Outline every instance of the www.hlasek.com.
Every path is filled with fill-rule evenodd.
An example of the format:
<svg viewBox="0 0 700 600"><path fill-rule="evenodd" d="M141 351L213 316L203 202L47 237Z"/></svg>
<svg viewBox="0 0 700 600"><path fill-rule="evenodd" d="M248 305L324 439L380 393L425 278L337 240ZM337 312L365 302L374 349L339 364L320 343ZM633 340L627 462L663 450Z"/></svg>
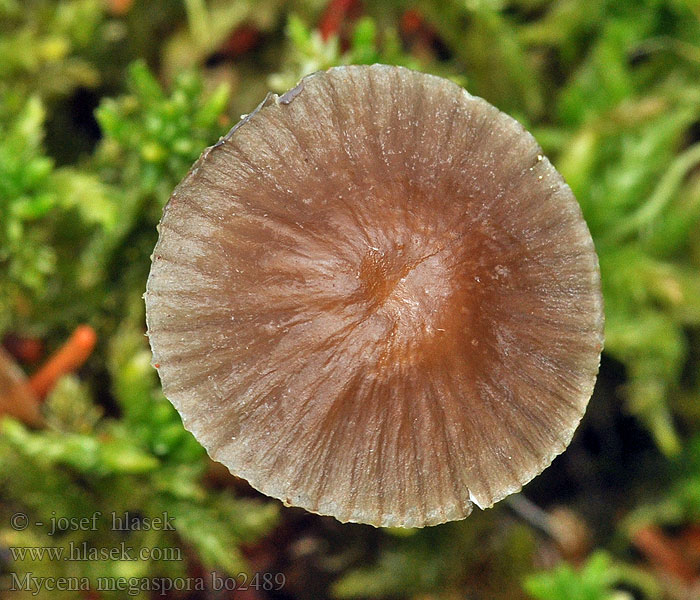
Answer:
<svg viewBox="0 0 700 600"><path fill-rule="evenodd" d="M0 590L28 592L35 596L43 592L76 592L80 591L105 592L123 592L130 596L136 596L144 592L165 596L172 592L210 591L243 591L247 590L264 591L281 590L286 582L284 573L256 573L251 576L242 572L233 578L212 571L207 577L153 577L98 577L92 580L87 577L39 577L29 573L21 574L11 573L9 583L0 586Z"/></svg>
<svg viewBox="0 0 700 600"><path fill-rule="evenodd" d="M179 562L183 560L182 551L180 547L147 547L135 548L122 542L117 546L96 548L85 542L79 543L71 542L66 546L18 547L10 547L9 551L13 561L17 562L29 560L33 562L47 560L54 562L64 561L68 562L91 561L148 561Z"/></svg>

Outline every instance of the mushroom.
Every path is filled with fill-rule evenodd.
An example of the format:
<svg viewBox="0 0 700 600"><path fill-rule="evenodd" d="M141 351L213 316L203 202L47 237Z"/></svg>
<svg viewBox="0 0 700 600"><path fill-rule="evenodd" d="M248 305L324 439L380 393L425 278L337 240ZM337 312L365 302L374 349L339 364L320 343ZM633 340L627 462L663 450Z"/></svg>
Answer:
<svg viewBox="0 0 700 600"><path fill-rule="evenodd" d="M474 504L484 509L517 490L543 470L569 443L592 393L602 349L603 316L598 263L591 238L574 195L529 133L516 121L448 80L398 67L377 65L339 67L311 75L282 97L271 95L204 154L173 194L163 213L145 297L149 338L165 394L181 414L184 424L215 459L265 494L313 512L377 526L419 527L467 517Z"/></svg>

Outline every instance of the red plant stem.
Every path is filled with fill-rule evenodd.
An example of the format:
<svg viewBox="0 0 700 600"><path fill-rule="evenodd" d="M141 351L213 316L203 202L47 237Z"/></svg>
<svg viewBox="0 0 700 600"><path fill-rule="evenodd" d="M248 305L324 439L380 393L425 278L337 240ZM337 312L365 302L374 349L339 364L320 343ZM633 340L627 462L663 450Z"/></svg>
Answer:
<svg viewBox="0 0 700 600"><path fill-rule="evenodd" d="M63 375L80 367L90 355L97 341L97 337L93 328L88 325L79 325L68 340L30 379L28 384L33 393L42 400L55 385L58 379Z"/></svg>
<svg viewBox="0 0 700 600"><path fill-rule="evenodd" d="M108 0L108 8L112 15L121 16L127 14L131 8L134 0Z"/></svg>
<svg viewBox="0 0 700 600"><path fill-rule="evenodd" d="M689 552L694 556L700 557L700 525L690 525L686 527L681 535L683 541Z"/></svg>
<svg viewBox="0 0 700 600"><path fill-rule="evenodd" d="M344 20L348 17L350 12L355 8L359 6L359 0L331 0L327 6L319 22L319 29L322 38L325 42L334 35L338 34Z"/></svg>
<svg viewBox="0 0 700 600"><path fill-rule="evenodd" d="M43 345L40 339L29 337L25 337L9 334L3 339L3 344L8 352L17 360L26 364L33 364L38 362L43 352Z"/></svg>
<svg viewBox="0 0 700 600"><path fill-rule="evenodd" d="M248 24L242 24L233 31L226 42L221 46L220 51L227 56L234 58L242 55L248 52L257 46L261 39L261 33L254 25Z"/></svg>
<svg viewBox="0 0 700 600"><path fill-rule="evenodd" d="M674 545L673 540L669 539L657 526L649 525L636 531L632 537L632 542L646 557L652 564L664 572L675 576L688 583L698 578L692 566L685 557Z"/></svg>
<svg viewBox="0 0 700 600"><path fill-rule="evenodd" d="M412 35L418 33L425 23L422 15L417 9L409 9L403 13L400 22L400 26L401 32L407 35Z"/></svg>

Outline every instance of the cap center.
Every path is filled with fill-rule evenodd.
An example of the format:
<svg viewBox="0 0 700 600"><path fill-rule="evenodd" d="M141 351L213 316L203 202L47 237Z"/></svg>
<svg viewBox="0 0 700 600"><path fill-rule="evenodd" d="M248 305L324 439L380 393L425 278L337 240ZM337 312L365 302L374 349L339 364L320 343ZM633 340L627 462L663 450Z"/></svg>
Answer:
<svg viewBox="0 0 700 600"><path fill-rule="evenodd" d="M387 253L371 247L361 260L358 275L360 286L359 293L368 313L377 315L387 321L396 334L414 332L419 329L426 333L430 333L439 328L439 322L444 315L445 306L452 295L451 290L450 273L439 250L428 251L424 255L411 256L400 247Z"/></svg>

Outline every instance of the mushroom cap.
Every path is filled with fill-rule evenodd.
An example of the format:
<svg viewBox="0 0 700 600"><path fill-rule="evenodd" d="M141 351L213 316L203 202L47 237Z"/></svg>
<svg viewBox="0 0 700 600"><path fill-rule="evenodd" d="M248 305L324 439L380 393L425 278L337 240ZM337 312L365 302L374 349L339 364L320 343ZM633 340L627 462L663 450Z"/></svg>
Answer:
<svg viewBox="0 0 700 600"><path fill-rule="evenodd" d="M149 338L165 394L182 415L183 422L212 456L263 493L313 512L377 526L424 526L464 518L475 504L483 509L521 488L566 448L592 394L602 347L603 316L598 263L591 238L573 194L530 135L517 121L447 80L396 66L344 66L313 74L282 96L271 95L202 156L173 194L164 211L145 296Z"/></svg>

